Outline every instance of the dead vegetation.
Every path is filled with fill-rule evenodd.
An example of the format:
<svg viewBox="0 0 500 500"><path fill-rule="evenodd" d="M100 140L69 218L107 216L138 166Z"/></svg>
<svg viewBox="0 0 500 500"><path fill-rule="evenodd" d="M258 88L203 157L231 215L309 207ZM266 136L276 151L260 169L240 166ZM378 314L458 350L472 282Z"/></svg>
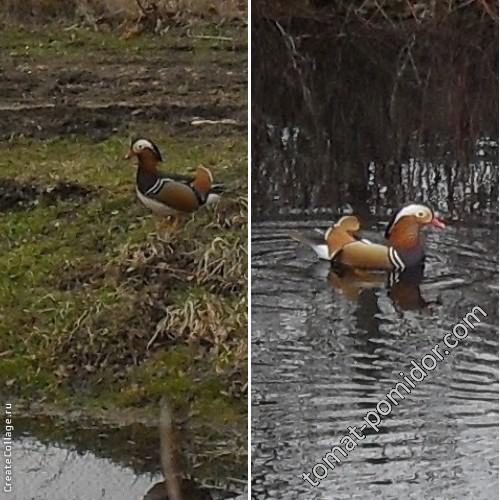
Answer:
<svg viewBox="0 0 500 500"><path fill-rule="evenodd" d="M498 21L498 3L491 0L443 0L439 1L417 0L357 0L353 1L345 0L279 0L272 2L264 0L254 0L254 14L275 19L292 17L321 22L325 25L341 22L345 24L352 22L360 22L364 25L374 27L389 26L396 28L400 23L408 25L408 21L423 24L429 23L438 24L457 14L483 18L489 18Z"/></svg>
<svg viewBox="0 0 500 500"><path fill-rule="evenodd" d="M441 131L456 138L458 142L473 142L484 129L484 123L492 118L489 96L494 97L498 90L490 82L498 81L498 44L493 42L498 31L498 6L489 0L468 1L454 0L437 2L413 0L359 0L352 2L341 0L296 0L291 3L256 1L252 38L261 41L264 37L275 40L254 44L255 59L274 67L276 63L273 58L264 56L270 44L279 43L284 54L284 74L288 84L295 89L315 126L322 127L318 122L326 110L328 126L338 129L356 129L356 123L386 120L387 126L378 126L379 131L388 130L410 114L415 116L408 134L417 135L419 144L427 142L427 136ZM269 113L277 99L269 99L270 105L264 102L269 93L257 87L258 104L254 113L259 121L261 112ZM343 128L331 118L325 102L335 101L335 111L346 104L347 110L338 111L340 120L354 121ZM406 133L394 132L394 142L399 150L405 147ZM320 81L321 67L326 61L331 70L326 81ZM353 93L355 101L349 96L345 82L352 82L353 87L359 84L359 90ZM365 83L367 79L379 95L367 97L370 92ZM381 137L375 137L373 141L381 145L388 142ZM411 109L403 109L403 100L411 101ZM439 117L431 110L443 108ZM357 108L364 110L362 117L357 114ZM372 158L387 155L373 154ZM323 53L328 45L329 54ZM321 93L323 98L315 99Z"/></svg>
<svg viewBox="0 0 500 500"><path fill-rule="evenodd" d="M219 22L239 22L244 20L246 16L246 1L242 0L68 0L28 0L22 3L15 0L5 0L0 7L0 18L6 23L21 23L29 25L41 25L52 22L75 23L80 26L89 27L97 31L121 31L127 38L144 32L164 33L172 26L185 26L198 21Z"/></svg>
<svg viewBox="0 0 500 500"><path fill-rule="evenodd" d="M106 373L116 381L126 376L127 371L155 354L175 345L196 346L198 352L215 360L216 371L228 382L227 391L240 398L246 390L247 269L246 234L246 200L241 199L234 201L221 201L208 223L192 218L180 232L173 234L167 242L155 235L146 243L125 245L119 256L109 263L105 269L82 269L79 276L77 269L63 275L70 278L59 283L59 287L72 287L76 281L80 287L114 288L118 291L113 302L120 302L120 308L108 307L104 301L95 301L81 314L68 333L50 341L50 356L58 365L58 376L71 384L85 374Z"/></svg>
<svg viewBox="0 0 500 500"><path fill-rule="evenodd" d="M332 200L353 205L370 199L370 163L374 162L384 181L380 185L390 192L376 201L382 206L408 201L407 193L413 193L404 186L404 174L399 167L418 158L427 169L427 162L445 163L444 173L428 172L434 179L433 184L445 183L448 195L445 203L441 188L429 188L438 203L447 204L454 214L456 207L472 214L478 206L495 214L497 181L491 164L476 168L489 152L483 145L498 136L498 29L497 8L491 9L493 2L469 1L418 2L414 1L301 1L268 3L258 0L252 16L253 74L265 75L254 80L252 110L253 133L252 152L254 169L266 168L266 175L257 174L252 187L255 200L262 200L262 212L277 207L268 186L281 185L280 199L285 206L310 208L313 195L319 205L332 207ZM480 195L472 201L460 185L483 174L480 186L471 188ZM288 132L285 148L282 133ZM284 176L282 168L291 168ZM493 152L493 166L498 163ZM313 163L308 159L313 150ZM311 185L318 188L314 194Z"/></svg>

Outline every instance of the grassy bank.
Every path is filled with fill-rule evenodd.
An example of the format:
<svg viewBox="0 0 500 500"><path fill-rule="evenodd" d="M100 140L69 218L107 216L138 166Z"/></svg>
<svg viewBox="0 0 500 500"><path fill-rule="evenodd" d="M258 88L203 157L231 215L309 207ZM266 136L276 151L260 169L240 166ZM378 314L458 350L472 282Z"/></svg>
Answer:
<svg viewBox="0 0 500 500"><path fill-rule="evenodd" d="M221 138L207 143L198 139L159 141L176 171L187 172L200 162L211 167L217 179L228 183L233 192L212 211L201 212L188 219L182 230L163 241L158 235L157 223L133 198L133 168L120 160L127 146L121 138L113 137L98 144L72 139L36 142L24 141L0 146L0 185L5 205L0 217L0 271L5 278L0 287L0 307L3 317L0 329L1 383L19 397L57 401L93 397L122 407L141 406L153 402L165 391L183 408L193 396L205 415L237 415L247 403L243 396L246 367L246 205L243 186L234 180L245 175L244 141Z"/></svg>

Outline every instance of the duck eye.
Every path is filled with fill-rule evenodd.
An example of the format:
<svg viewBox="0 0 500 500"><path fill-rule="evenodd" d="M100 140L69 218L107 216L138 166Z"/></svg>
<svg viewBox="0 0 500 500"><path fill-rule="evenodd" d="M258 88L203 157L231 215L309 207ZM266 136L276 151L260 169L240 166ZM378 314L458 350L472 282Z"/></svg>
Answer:
<svg viewBox="0 0 500 500"><path fill-rule="evenodd" d="M417 217L419 218L423 218L425 217L425 213L422 211L421 211L417 213Z"/></svg>

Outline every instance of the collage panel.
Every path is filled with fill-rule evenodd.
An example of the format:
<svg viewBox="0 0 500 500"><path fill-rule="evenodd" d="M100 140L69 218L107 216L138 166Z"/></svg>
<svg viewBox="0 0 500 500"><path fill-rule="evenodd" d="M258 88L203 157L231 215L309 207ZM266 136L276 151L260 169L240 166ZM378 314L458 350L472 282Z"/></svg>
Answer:
<svg viewBox="0 0 500 500"><path fill-rule="evenodd" d="M251 478L253 499L341 500L348 499L496 499L498 495L498 3L488 2L382 2L350 1L270 2L253 0L251 24L251 169L252 185L251 258L251 399Z"/></svg>

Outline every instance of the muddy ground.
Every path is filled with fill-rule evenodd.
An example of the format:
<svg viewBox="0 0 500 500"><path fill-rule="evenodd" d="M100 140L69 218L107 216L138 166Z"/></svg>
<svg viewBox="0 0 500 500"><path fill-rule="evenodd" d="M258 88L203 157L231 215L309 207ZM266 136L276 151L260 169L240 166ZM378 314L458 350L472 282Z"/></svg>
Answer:
<svg viewBox="0 0 500 500"><path fill-rule="evenodd" d="M164 37L145 36L135 40L123 40L114 35L69 31L62 34L10 32L4 33L4 46L0 56L0 86L2 93L0 104L0 139L4 140L21 135L26 137L47 138L57 135L82 134L98 140L150 120L174 127L186 126L196 117L213 120L228 119L235 120L241 129L246 128L246 94L247 90L245 29L235 26L228 29L227 36L172 33Z"/></svg>

